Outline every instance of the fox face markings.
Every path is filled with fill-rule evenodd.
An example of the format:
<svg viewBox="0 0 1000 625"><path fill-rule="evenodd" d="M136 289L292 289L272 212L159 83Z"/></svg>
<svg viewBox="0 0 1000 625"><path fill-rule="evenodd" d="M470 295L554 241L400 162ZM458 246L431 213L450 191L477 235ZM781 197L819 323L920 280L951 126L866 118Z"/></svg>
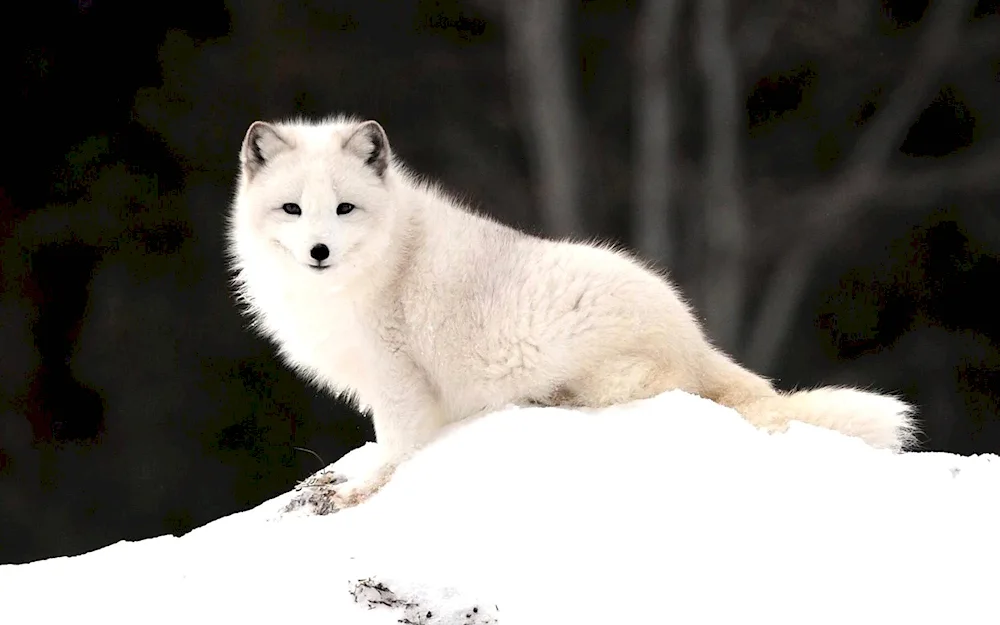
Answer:
<svg viewBox="0 0 1000 625"><path fill-rule="evenodd" d="M302 213L301 207L295 203L286 203L282 205L281 209L286 213L293 216L300 216ZM356 209L355 205L350 203L342 202L336 208L336 214L341 216L346 215L352 212Z"/></svg>

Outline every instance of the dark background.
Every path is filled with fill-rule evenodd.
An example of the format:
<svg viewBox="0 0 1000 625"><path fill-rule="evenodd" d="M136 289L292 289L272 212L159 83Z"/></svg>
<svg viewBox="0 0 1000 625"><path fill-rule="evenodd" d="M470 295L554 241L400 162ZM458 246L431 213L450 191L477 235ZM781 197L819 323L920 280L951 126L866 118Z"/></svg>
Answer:
<svg viewBox="0 0 1000 625"><path fill-rule="evenodd" d="M224 219L244 130L255 119L349 111L382 121L399 156L502 220L533 232L614 239L669 267L720 345L785 388L839 382L897 391L921 407L924 448L965 454L1000 452L1000 416L997 409L1000 326L1000 19L997 0L754 0L478 0L415 0L124 2L5 2L0 9L3 120L0 195L0 563L79 553L117 541L181 532L275 496L323 465L305 447L328 463L372 436L368 423L344 405L308 386L276 362L270 346L247 331L229 291L222 249Z"/></svg>

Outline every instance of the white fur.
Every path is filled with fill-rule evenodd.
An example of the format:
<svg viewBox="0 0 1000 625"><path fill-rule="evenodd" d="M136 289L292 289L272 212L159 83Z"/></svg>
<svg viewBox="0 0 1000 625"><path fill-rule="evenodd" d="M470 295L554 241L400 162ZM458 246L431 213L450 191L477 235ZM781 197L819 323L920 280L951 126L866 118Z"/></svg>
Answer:
<svg viewBox="0 0 1000 625"><path fill-rule="evenodd" d="M823 389L784 394L709 344L691 311L668 280L621 251L605 245L540 239L474 214L434 186L421 181L393 159L380 126L342 117L315 123L293 121L269 125L258 122L244 141L241 172L230 218L229 240L237 287L258 330L275 342L283 359L304 375L335 392L352 392L372 414L382 459L380 467L343 485L341 506L361 502L389 479L395 466L447 425L482 411L525 402L598 407L648 397L676 387L735 408L756 426L782 431L793 418L860 437L874 446L900 450L913 441L912 407L894 398L852 389ZM315 271L308 251L319 242L330 248L329 270ZM370 163L381 136L386 170ZM290 217L280 207L289 202L300 204L302 216ZM335 207L344 201L358 206L352 213L337 216Z"/></svg>

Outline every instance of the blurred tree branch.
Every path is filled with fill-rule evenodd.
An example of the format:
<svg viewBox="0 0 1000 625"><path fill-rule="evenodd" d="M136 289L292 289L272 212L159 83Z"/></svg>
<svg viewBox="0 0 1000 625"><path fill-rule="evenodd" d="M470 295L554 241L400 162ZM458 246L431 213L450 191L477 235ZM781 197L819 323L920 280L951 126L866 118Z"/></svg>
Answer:
<svg viewBox="0 0 1000 625"><path fill-rule="evenodd" d="M807 210L806 227L799 229L790 248L780 261L764 290L761 303L747 342L743 360L763 373L769 371L780 352L784 340L791 331L794 316L807 293L807 283L816 265L827 249L857 218L867 203L876 200L885 182L889 160L897 151L911 125L937 90L940 73L961 47L962 25L971 15L976 0L939 0L933 3L923 19L923 32L908 71L884 108L878 112L857 142L840 173L830 183L794 196L782 204L778 214L792 214Z"/></svg>
<svg viewBox="0 0 1000 625"><path fill-rule="evenodd" d="M946 163L935 166L917 168L906 172L885 174L879 188L872 195L872 200L884 205L915 205L926 203L928 199L951 192L970 191L1000 191L1000 142L996 142L988 147L976 149L973 153L965 157L956 157L948 158ZM809 231L816 231L824 225L820 222L826 220L812 219L809 227Z"/></svg>
<svg viewBox="0 0 1000 625"><path fill-rule="evenodd" d="M86 195L76 202L48 205L41 210L32 211L14 224L9 224L11 234L0 241L0 291L20 292L27 275L31 272L31 255L45 246L74 243L104 251L132 248L140 249L151 238L170 231L182 232L187 228L179 219L176 211L169 207L175 195L161 192L152 177L134 174L123 163L101 169L100 175L91 181Z"/></svg>
<svg viewBox="0 0 1000 625"><path fill-rule="evenodd" d="M670 52L677 37L677 28L682 0L647 0L640 5L636 26L636 49L635 92L633 97L634 133L634 152L632 241L640 253L670 268L674 260L676 244L672 224L674 190L679 173L677 165L674 124L675 103L671 88L673 74L670 70Z"/></svg>

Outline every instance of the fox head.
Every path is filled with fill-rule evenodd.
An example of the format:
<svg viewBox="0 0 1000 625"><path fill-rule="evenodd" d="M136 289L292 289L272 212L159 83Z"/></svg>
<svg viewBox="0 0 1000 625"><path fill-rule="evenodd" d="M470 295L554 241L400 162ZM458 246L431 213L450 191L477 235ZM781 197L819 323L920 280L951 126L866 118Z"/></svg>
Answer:
<svg viewBox="0 0 1000 625"><path fill-rule="evenodd" d="M279 123L255 122L247 129L240 153L240 172L229 223L230 253L244 283L251 279L272 283L305 284L307 288L339 290L373 275L391 246L396 207L391 194L391 155L387 136L378 122L342 118L320 123L296 122Z"/></svg>

